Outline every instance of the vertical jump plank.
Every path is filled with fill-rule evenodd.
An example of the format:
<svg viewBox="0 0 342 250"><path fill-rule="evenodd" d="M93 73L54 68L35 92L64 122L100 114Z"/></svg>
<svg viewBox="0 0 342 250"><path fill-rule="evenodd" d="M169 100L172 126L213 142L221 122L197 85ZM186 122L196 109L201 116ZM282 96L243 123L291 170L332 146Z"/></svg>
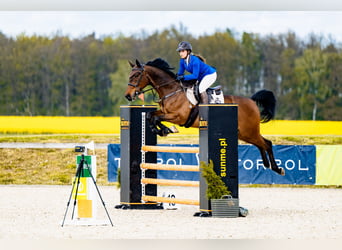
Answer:
<svg viewBox="0 0 342 250"><path fill-rule="evenodd" d="M234 198L238 198L238 123L237 118L238 106L234 104L205 104L200 106L200 152L199 156L201 161L208 163L211 159L214 164L214 170L221 178L228 188ZM210 213L211 209L210 202L206 197L207 183L201 174L200 181L200 211L206 213Z"/></svg>
<svg viewBox="0 0 342 250"><path fill-rule="evenodd" d="M148 113L156 110L156 106L120 106L121 118L120 119L121 131L120 141L121 145L120 154L121 159L120 166L121 176L120 205L115 208L121 208L138 209L142 208L146 209L155 208L156 204L141 203L141 171L140 166L142 155L141 153L142 135L145 134L145 144L156 145L157 141L156 135L152 133L151 129L147 126L149 122L145 121L145 131L142 131L142 112ZM152 196L157 195L157 185L150 184L145 186L145 193ZM157 153L153 152L147 152L145 155L146 162L156 162L157 158ZM157 178L157 170L146 170L145 176L148 178Z"/></svg>

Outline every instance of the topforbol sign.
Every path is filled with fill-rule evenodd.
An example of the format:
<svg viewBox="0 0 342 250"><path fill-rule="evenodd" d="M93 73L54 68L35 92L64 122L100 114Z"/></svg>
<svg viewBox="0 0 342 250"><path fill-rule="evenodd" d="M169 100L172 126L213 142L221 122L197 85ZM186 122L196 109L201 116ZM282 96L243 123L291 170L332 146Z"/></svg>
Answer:
<svg viewBox="0 0 342 250"><path fill-rule="evenodd" d="M258 150L255 146L249 145L238 145L238 165L239 172L238 176L240 184L288 184L311 185L316 183L316 146L308 145L303 146L299 145L294 146L290 145L274 145L273 148L277 164L281 167L285 168L286 172L286 176L281 176L264 167ZM157 153L157 163L166 164L174 164L195 165L199 164L199 158L198 154L173 153ZM112 182L116 181L117 173L117 169L120 164L120 144L108 144L108 180ZM199 172L168 171L158 170L158 177L168 179L191 180L199 180ZM227 141L218 139L220 158L220 170L221 175L225 175L226 159L227 155L226 148ZM198 145L180 145L183 146L194 146L198 147Z"/></svg>

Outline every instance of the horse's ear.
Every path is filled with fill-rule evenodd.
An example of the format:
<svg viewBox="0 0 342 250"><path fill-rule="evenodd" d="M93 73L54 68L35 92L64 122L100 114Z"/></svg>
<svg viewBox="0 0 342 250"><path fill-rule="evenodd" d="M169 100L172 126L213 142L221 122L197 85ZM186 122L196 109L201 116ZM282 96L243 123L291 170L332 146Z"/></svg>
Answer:
<svg viewBox="0 0 342 250"><path fill-rule="evenodd" d="M142 67L140 61L139 63L138 59L136 59L136 63L137 67L141 68Z"/></svg>
<svg viewBox="0 0 342 250"><path fill-rule="evenodd" d="M133 69L134 65L131 61L128 61L128 62Z"/></svg>

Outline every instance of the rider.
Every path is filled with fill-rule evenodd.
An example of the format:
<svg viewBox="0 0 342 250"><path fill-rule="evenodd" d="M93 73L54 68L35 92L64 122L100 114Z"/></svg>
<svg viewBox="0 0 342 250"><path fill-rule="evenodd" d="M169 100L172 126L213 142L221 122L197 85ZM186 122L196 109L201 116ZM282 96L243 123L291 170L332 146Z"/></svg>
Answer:
<svg viewBox="0 0 342 250"><path fill-rule="evenodd" d="M179 43L176 51L179 52L180 57L181 57L180 61L179 68L177 75L177 81L190 80L194 80L192 79L198 80L199 84L199 92L201 96L201 103L208 103L208 97L206 93L207 88L209 88L215 81L217 77L216 70L215 68L205 63L203 57L192 54L192 46L189 42L183 41ZM183 75L185 70L192 74Z"/></svg>

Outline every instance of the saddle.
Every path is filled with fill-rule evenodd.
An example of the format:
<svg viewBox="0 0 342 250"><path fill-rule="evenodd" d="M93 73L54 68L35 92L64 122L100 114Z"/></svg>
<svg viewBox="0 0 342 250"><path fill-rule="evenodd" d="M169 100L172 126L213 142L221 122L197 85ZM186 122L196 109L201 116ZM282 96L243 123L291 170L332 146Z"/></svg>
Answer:
<svg viewBox="0 0 342 250"><path fill-rule="evenodd" d="M199 85L197 80L195 83L186 81L182 83L183 87L186 91L186 95L190 103L194 105L198 105L200 102L200 100ZM208 96L208 100L209 104L217 104L224 103L223 91L220 85L217 86L208 88L206 92Z"/></svg>
<svg viewBox="0 0 342 250"><path fill-rule="evenodd" d="M200 103L200 100L199 85L197 80L195 84L194 83L188 82L187 81L182 83L182 85L186 92L186 95L190 103L194 105L195 106L191 109L190 114L185 124L181 125L187 128L191 127L197 117L199 112L199 108L198 104ZM217 104L224 103L224 99L223 92L220 85L217 86L208 88L206 91L208 98L209 104Z"/></svg>

